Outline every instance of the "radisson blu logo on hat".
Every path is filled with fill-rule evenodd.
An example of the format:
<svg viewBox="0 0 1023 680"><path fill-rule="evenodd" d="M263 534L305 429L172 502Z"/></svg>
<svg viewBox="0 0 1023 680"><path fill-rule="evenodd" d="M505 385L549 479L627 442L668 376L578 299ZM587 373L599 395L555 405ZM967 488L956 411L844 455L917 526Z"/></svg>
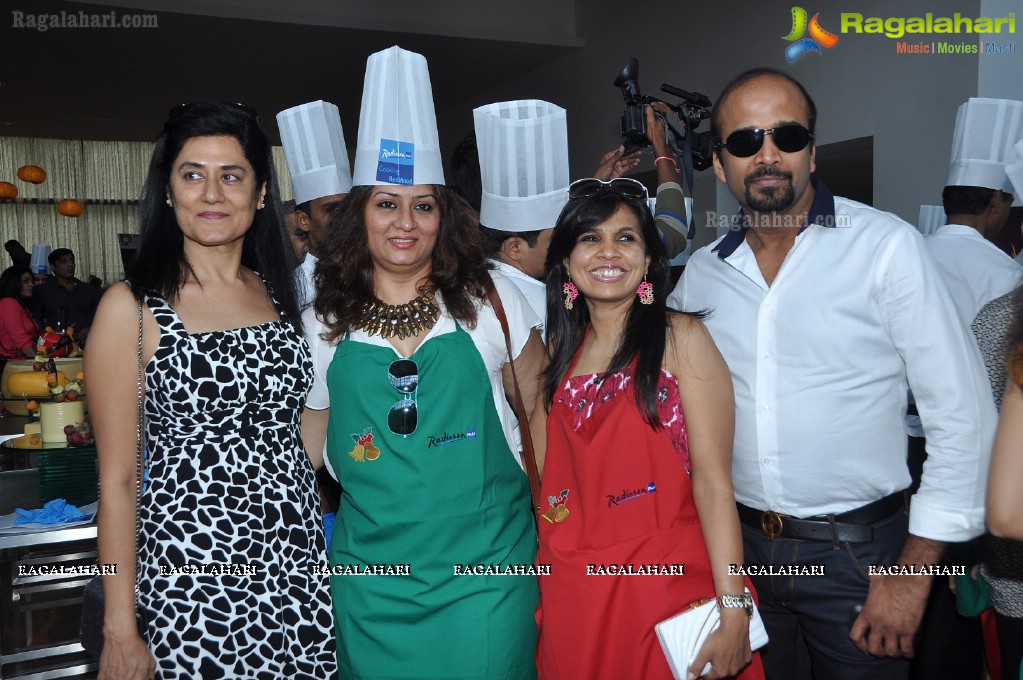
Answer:
<svg viewBox="0 0 1023 680"><path fill-rule="evenodd" d="M785 50L785 55L788 62L792 63L808 52L822 53L822 48L830 48L835 46L839 40L838 36L823 28L819 22L820 13L816 14L807 22L808 13L802 8L794 5L791 9L792 19L792 27L790 33L782 38L791 43ZM803 36L809 31L809 37Z"/></svg>
<svg viewBox="0 0 1023 680"><path fill-rule="evenodd" d="M376 176L377 181L393 184L412 185L414 176L414 143L380 138L380 151Z"/></svg>

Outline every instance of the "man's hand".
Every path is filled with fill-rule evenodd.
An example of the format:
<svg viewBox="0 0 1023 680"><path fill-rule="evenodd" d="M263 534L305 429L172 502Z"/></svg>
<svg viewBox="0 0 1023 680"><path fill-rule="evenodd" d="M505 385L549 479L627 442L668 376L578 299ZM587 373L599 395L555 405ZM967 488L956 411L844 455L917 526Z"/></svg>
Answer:
<svg viewBox="0 0 1023 680"><path fill-rule="evenodd" d="M921 622L932 583L932 577L919 575L886 575L871 575L867 599L863 609L850 630L850 638L861 651L875 656L902 657L911 658L914 654L913 646L914 636ZM943 543L910 535L897 564L921 566L935 564L939 561L944 547Z"/></svg>
<svg viewBox="0 0 1023 680"><path fill-rule="evenodd" d="M893 575L871 575L867 600L862 611L854 623L849 636L860 650L873 656L902 657L910 658L914 655L913 639L922 618L933 577Z"/></svg>
<svg viewBox="0 0 1023 680"><path fill-rule="evenodd" d="M646 135L652 146L656 156L671 156L672 152L667 140L666 125L664 119L660 116L655 115L655 111L665 115L669 114L670 110L664 102L653 102L646 109L645 113L647 130Z"/></svg>

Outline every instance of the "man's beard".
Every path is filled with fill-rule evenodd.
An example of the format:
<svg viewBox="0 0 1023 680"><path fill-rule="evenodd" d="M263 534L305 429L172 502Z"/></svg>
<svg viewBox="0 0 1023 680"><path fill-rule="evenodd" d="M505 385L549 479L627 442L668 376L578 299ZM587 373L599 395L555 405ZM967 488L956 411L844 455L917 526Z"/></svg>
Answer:
<svg viewBox="0 0 1023 680"><path fill-rule="evenodd" d="M745 190L745 203L751 209L758 212L775 212L787 210L793 203L795 198L791 173L784 172L768 166L764 166L746 176L744 180ZM750 189L754 181L765 177L777 177L787 179L787 183L783 185L761 188L761 195L755 196Z"/></svg>

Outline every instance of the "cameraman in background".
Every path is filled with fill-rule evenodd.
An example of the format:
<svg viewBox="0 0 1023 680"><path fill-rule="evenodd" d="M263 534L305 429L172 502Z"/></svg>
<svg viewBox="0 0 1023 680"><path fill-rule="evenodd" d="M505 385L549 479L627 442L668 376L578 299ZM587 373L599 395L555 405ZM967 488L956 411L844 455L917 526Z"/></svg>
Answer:
<svg viewBox="0 0 1023 680"><path fill-rule="evenodd" d="M667 132L664 117L671 110L664 102L655 101L645 106L646 136L652 147L658 183L654 213L656 226L666 246L669 259L674 258L685 249L687 241L687 223L685 212L684 192L678 181L679 170L675 163L672 150L667 140ZM641 149L625 155L625 145L605 154L593 177L606 180L622 176L641 162Z"/></svg>

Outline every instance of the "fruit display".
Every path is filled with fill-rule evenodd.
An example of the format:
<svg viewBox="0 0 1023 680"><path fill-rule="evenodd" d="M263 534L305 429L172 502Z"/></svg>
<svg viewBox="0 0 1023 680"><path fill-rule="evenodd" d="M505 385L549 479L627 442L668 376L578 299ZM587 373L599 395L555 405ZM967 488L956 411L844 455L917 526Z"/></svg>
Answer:
<svg viewBox="0 0 1023 680"><path fill-rule="evenodd" d="M37 340L37 347L36 362L45 363L48 359L81 356L81 351L74 339L74 326L70 327L63 332L58 332L48 325Z"/></svg>
<svg viewBox="0 0 1023 680"><path fill-rule="evenodd" d="M64 427L64 432L68 445L74 447L94 445L95 441L90 422L88 420L79 424L69 424Z"/></svg>
<svg viewBox="0 0 1023 680"><path fill-rule="evenodd" d="M46 370L49 381L51 400L40 404L40 416L43 440L47 442L64 442L68 434L66 430L67 426L85 427L85 406L80 396L84 391L84 376L81 372L73 380L60 383L55 366L54 360L50 359L47 364Z"/></svg>
<svg viewBox="0 0 1023 680"><path fill-rule="evenodd" d="M66 401L71 402L77 401L84 392L84 374L79 372L74 380L67 380L61 381L61 373L48 374L48 383L53 402L62 403ZM54 379L52 382L49 381L50 377Z"/></svg>
<svg viewBox="0 0 1023 680"><path fill-rule="evenodd" d="M27 400L45 401L56 397L54 389L59 387L58 392L64 393L69 383L79 383L66 392L64 399L81 399L84 395L84 385L82 381L83 359L79 357L50 359L44 357L42 362L37 360L11 360L4 367L2 381L2 391L6 407L14 415L23 416L30 415L26 405ZM69 397L72 391L76 392L75 397ZM52 360L53 368L47 366Z"/></svg>

